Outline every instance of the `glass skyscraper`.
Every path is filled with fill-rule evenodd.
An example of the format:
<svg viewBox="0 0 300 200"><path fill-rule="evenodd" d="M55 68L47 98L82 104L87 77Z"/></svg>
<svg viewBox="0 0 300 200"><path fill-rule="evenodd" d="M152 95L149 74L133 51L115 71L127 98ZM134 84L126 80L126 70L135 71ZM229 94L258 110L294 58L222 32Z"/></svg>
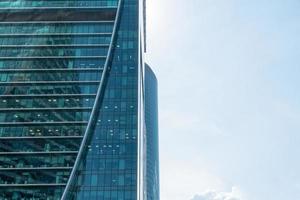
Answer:
<svg viewBox="0 0 300 200"><path fill-rule="evenodd" d="M153 72L144 62L145 40L145 0L2 0L0 6L0 200L159 200L158 126L157 113L157 81Z"/></svg>
<svg viewBox="0 0 300 200"><path fill-rule="evenodd" d="M146 135L146 152L147 150L146 157L146 172L147 194L147 200L154 200L159 199L159 168L158 135L158 119L157 84L157 80L155 75L147 63L145 66L145 76L144 80L145 84L145 113Z"/></svg>

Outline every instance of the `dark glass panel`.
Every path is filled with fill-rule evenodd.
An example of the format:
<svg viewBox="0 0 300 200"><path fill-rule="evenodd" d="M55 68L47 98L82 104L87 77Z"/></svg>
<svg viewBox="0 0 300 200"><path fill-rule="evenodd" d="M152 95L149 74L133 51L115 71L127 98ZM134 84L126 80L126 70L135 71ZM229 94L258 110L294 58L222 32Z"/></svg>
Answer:
<svg viewBox="0 0 300 200"><path fill-rule="evenodd" d="M1 36L0 34L0 45L68 45L66 44L73 45L95 44L104 44L109 45L110 40L111 36L109 35L57 35L51 35L47 36L43 35L31 35L21 36L23 35L17 36L10 35L8 36Z"/></svg>
<svg viewBox="0 0 300 200"><path fill-rule="evenodd" d="M0 22L29 22L40 21L38 22L45 21L110 21L114 19L116 13L116 9L99 9L96 8L92 9L52 9L48 9L46 13L44 9L6 9L0 10Z"/></svg>
<svg viewBox="0 0 300 200"><path fill-rule="evenodd" d="M34 186L28 187L0 187L0 199L3 200L60 200L61 195L65 186L58 186L54 187L52 186L40 187Z"/></svg>
<svg viewBox="0 0 300 200"><path fill-rule="evenodd" d="M92 107L94 103L94 98L90 97L67 97L69 96L53 97L49 96L49 97L40 98L38 97L34 97L20 98L16 97L12 98L1 98L0 101L0 108L58 108L79 107Z"/></svg>
<svg viewBox="0 0 300 200"><path fill-rule="evenodd" d="M86 126L87 125L81 125L71 124L69 125L51 125L53 126L47 125L27 126L13 126L15 125L7 126L1 126L0 129L0 137L31 137L52 136L83 136Z"/></svg>
<svg viewBox="0 0 300 200"><path fill-rule="evenodd" d="M40 23L33 23L27 22L29 23L0 23L0 34L9 34L12 36L15 34L51 34L56 33L54 34L63 33L111 33L113 28L113 23L111 22L100 22L84 23L60 22L56 22L48 23L50 22Z"/></svg>
<svg viewBox="0 0 300 200"><path fill-rule="evenodd" d="M50 151L77 151L79 148L81 142L81 138L69 138L65 139L61 138L47 139L38 138L34 139L21 139L23 140L17 139L0 139L0 152L31 152Z"/></svg>
<svg viewBox="0 0 300 200"><path fill-rule="evenodd" d="M0 2L0 7L6 8L18 7L22 8L31 7L97 7L95 6L102 7L108 7L117 6L117 0L77 0L79 1L69 0L70 1L62 0L47 1L37 0L22 0L24 1L17 0L12 1L14 0L7 1L9 0L4 0Z"/></svg>
<svg viewBox="0 0 300 200"><path fill-rule="evenodd" d="M23 171L17 170L13 170L15 171L9 170L6 171L0 170L0 184L57 184L66 183L68 179L70 172L70 170L63 170L59 169L61 170L36 170L32 171L22 170Z"/></svg>
<svg viewBox="0 0 300 200"><path fill-rule="evenodd" d="M89 111L84 110L54 110L36 111L36 110L21 112L23 111L1 111L0 114L0 121L3 122L51 122L78 121L88 121L90 113L90 108Z"/></svg>
<svg viewBox="0 0 300 200"><path fill-rule="evenodd" d="M28 81L86 81L84 80L95 81L100 80L101 76L101 71L57 71L53 70L51 71L43 70L45 71L40 71L36 72L32 71L19 71L1 72L0 70L0 82L9 82Z"/></svg>
<svg viewBox="0 0 300 200"><path fill-rule="evenodd" d="M69 167L73 166L74 163L76 158L76 154L47 154L43 155L31 154L25 154L13 155L8 154L4 155L0 155L0 168L28 168L49 167Z"/></svg>
<svg viewBox="0 0 300 200"><path fill-rule="evenodd" d="M27 58L27 59L8 60L2 59L0 57L0 69L54 69L67 69L88 68L103 68L105 60L106 59L92 58L73 58L75 59L62 58L54 60L55 59L31 59Z"/></svg>
<svg viewBox="0 0 300 200"><path fill-rule="evenodd" d="M3 48L3 46L0 50L0 57L28 57L59 56L106 56L108 47L25 47L9 47Z"/></svg>
<svg viewBox="0 0 300 200"><path fill-rule="evenodd" d="M17 94L15 95L34 94L95 94L97 90L98 84L96 83L93 85L84 85L80 84L74 85L56 85L28 86L0 86L0 95L12 95Z"/></svg>

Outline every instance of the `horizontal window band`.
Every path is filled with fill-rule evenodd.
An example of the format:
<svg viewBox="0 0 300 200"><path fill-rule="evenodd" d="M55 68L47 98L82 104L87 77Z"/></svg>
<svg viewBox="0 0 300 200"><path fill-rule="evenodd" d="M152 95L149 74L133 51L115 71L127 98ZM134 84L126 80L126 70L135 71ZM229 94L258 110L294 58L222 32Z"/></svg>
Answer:
<svg viewBox="0 0 300 200"><path fill-rule="evenodd" d="M10 37L27 36L43 37L46 36L88 36L110 36L113 34L111 33L26 33L28 34L24 33L16 34L17 33L13 33L9 34L0 34L0 37ZM0 24L1 26L1 21Z"/></svg>
<svg viewBox="0 0 300 200"><path fill-rule="evenodd" d="M35 6L29 7L1 7L0 10L11 10L9 11L18 10L31 10L33 11L37 9L41 9L45 10L50 9L74 9L78 10L91 9L103 10L112 9L114 10L117 9L117 6L96 6L90 5L92 6L87 6L83 7L75 6L59 7L33 7Z"/></svg>
<svg viewBox="0 0 300 200"><path fill-rule="evenodd" d="M23 168L0 168L0 171L39 171L48 170L52 170L67 171L72 169L74 167L37 167L29 168L31 167L27 167Z"/></svg>
<svg viewBox="0 0 300 200"><path fill-rule="evenodd" d="M101 175L101 174L103 175L107 173L107 169L100 169L97 171L83 171L81 172L83 176L84 175L97 175L95 174ZM125 174L130 174L132 173L132 169L111 169L110 167L110 173L118 174L127 173ZM116 158L119 159L124 159L122 158ZM105 159L107 158L106 156ZM95 158L98 159L100 158ZM114 159L116 159L115 157Z"/></svg>
<svg viewBox="0 0 300 200"><path fill-rule="evenodd" d="M36 140L43 139L80 139L84 137L82 136L30 136L32 137L27 136L23 137L22 136L20 137L0 137L0 140L21 140L19 139L26 140L33 140L38 139Z"/></svg>
<svg viewBox="0 0 300 200"><path fill-rule="evenodd" d="M82 128L80 134L79 133L75 134L62 133L58 132L58 134L54 134L57 132L53 131L47 133L43 132L35 132L35 134L33 135L28 133L28 134L17 135L16 133L7 134L8 130L5 135L4 137L2 133L2 136L0 137L0 141L9 141L20 140L24 141L29 140L62 140L69 139L78 140L82 139L86 126L85 125L79 128ZM42 127L42 126L38 128L44 129L51 128L49 127ZM63 128L75 128L71 126L70 126L66 126ZM58 126L57 128L62 128Z"/></svg>
<svg viewBox="0 0 300 200"><path fill-rule="evenodd" d="M95 23L99 23L100 24L105 23L103 24L109 23L113 24L115 22L112 20L107 20L97 21L93 20L87 21L70 21L64 20L61 20L57 21L31 21L25 22L27 21L23 22L10 22L0 21L0 25L3 24L7 24L11 25L16 24L79 24L77 23L81 24L83 23L87 24L91 23L91 24Z"/></svg>
<svg viewBox="0 0 300 200"><path fill-rule="evenodd" d="M66 170L70 170L73 168L71 167L35 167L31 168L25 167L27 168L0 168L0 171L36 171L51 170L62 170L60 171Z"/></svg>
<svg viewBox="0 0 300 200"><path fill-rule="evenodd" d="M44 56L42 57L0 57L0 60L20 60L25 59L23 60L31 59L35 60L36 59L64 59L68 58L73 59L92 59L97 58L102 59L106 59L106 56Z"/></svg>
<svg viewBox="0 0 300 200"><path fill-rule="evenodd" d="M40 68L36 69L24 68L16 68L14 69L0 69L0 73L5 72L68 72L87 71L103 71L103 68Z"/></svg>
<svg viewBox="0 0 300 200"><path fill-rule="evenodd" d="M31 82L27 81L29 82L0 82L0 86L15 85L48 85L81 85L87 85L91 84L92 85L98 84L101 82L99 81L37 81Z"/></svg>
<svg viewBox="0 0 300 200"><path fill-rule="evenodd" d="M109 47L109 44L65 44L61 45L57 44L59 45L0 45L0 48L49 48L56 47L54 48L61 47L69 48L78 47Z"/></svg>
<svg viewBox="0 0 300 200"><path fill-rule="evenodd" d="M76 154L79 152L77 151L49 151L47 152L0 152L0 155L16 155L21 154L32 155L36 155L51 154Z"/></svg>
<svg viewBox="0 0 300 200"><path fill-rule="evenodd" d="M78 125L85 124L85 125L89 122L87 121L62 121L58 122L0 122L0 127L6 126L4 127L11 126L37 126L44 125L48 126L67 125Z"/></svg>
<svg viewBox="0 0 300 200"><path fill-rule="evenodd" d="M97 95L95 94L42 94L40 95L0 95L0 99L3 98L36 98L34 97L41 98L58 97L60 98L63 97L94 97Z"/></svg>
<svg viewBox="0 0 300 200"><path fill-rule="evenodd" d="M16 140L6 140L2 140L0 145L4 145L1 148L0 155L5 155L18 154L18 153L22 154L30 152L29 154L31 155L36 153L37 151L37 154L41 154L49 152L52 154L51 152L54 152L54 154L67 152L66 154L72 154L72 152L77 152L79 148L81 143L81 139L67 139L63 140ZM51 151L50 149L46 150L43 145L48 145L52 147ZM60 146L63 148L59 149L59 147ZM18 151L14 150L18 149Z"/></svg>
<svg viewBox="0 0 300 200"><path fill-rule="evenodd" d="M93 108L91 107L66 107L60 108L50 107L48 108L0 108L0 112L18 112L35 111L49 111L47 110L54 111L60 111L77 110L79 111L84 110L90 110Z"/></svg>
<svg viewBox="0 0 300 200"><path fill-rule="evenodd" d="M90 8L86 9L46 9L48 10L40 9L8 9L0 10L0 22L26 22L37 21L41 22L46 21L62 21L60 20L69 21L114 21L116 14L116 9L103 9Z"/></svg>
<svg viewBox="0 0 300 200"><path fill-rule="evenodd" d="M67 185L62 183L60 184L52 183L54 184L0 184L0 190L2 186L3 187L55 187L59 186L63 187Z"/></svg>

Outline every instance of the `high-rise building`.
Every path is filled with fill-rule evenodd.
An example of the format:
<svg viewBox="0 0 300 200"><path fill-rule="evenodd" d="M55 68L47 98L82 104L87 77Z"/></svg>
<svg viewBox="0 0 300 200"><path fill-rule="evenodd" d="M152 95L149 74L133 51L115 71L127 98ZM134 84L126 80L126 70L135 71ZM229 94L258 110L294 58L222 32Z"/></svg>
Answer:
<svg viewBox="0 0 300 200"><path fill-rule="evenodd" d="M145 84L145 113L146 135L146 164L146 168L147 200L159 200L159 168L158 135L158 119L157 84L157 80L155 75L149 66L146 63L145 68L145 76L144 80Z"/></svg>
<svg viewBox="0 0 300 200"><path fill-rule="evenodd" d="M145 0L1 0L0 6L0 200L159 200L158 136L157 105L157 82L154 74L144 62L145 40Z"/></svg>

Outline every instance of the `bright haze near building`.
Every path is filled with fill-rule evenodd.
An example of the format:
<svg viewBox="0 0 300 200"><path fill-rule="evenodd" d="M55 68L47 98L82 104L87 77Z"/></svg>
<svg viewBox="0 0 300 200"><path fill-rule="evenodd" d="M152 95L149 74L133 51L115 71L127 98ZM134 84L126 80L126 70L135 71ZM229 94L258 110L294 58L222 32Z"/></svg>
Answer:
<svg viewBox="0 0 300 200"><path fill-rule="evenodd" d="M148 0L147 5L147 29L148 53L147 59L157 74L159 85L161 196L161 200L291 200L300 199L300 146L300 39L300 2L296 0L189 0Z"/></svg>

